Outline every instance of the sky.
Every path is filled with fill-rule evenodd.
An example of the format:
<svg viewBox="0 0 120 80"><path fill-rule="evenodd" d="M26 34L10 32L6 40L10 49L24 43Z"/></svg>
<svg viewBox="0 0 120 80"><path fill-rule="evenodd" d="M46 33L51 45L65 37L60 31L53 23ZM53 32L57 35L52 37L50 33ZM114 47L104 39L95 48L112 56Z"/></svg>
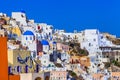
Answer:
<svg viewBox="0 0 120 80"><path fill-rule="evenodd" d="M37 22L42 23L46 23L54 26L55 29L63 29L67 32L72 32L75 30L82 31L80 30L89 29L99 29L101 33L102 32L107 32L117 36L120 37L120 28L119 30L120 24L120 0L0 0L0 12L2 12L8 14L10 17L12 11L13 12L18 12L23 10L25 11L28 18L29 19L34 19L36 23Z"/></svg>

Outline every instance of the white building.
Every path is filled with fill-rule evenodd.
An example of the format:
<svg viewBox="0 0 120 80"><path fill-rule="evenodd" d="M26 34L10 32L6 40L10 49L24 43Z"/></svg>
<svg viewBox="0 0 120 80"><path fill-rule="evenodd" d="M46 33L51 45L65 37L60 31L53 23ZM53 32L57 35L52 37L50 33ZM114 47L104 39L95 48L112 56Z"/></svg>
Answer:
<svg viewBox="0 0 120 80"><path fill-rule="evenodd" d="M62 62L64 59L66 63L69 63L70 57L70 55L66 53L61 53L61 58Z"/></svg>
<svg viewBox="0 0 120 80"><path fill-rule="evenodd" d="M50 62L50 58L49 54L43 54L40 58L42 66L48 66Z"/></svg>
<svg viewBox="0 0 120 80"><path fill-rule="evenodd" d="M66 33L65 32L65 30L57 30L56 28L55 33L62 34Z"/></svg>
<svg viewBox="0 0 120 80"><path fill-rule="evenodd" d="M7 15L4 13L0 13L0 16L2 16L6 17Z"/></svg>
<svg viewBox="0 0 120 80"><path fill-rule="evenodd" d="M86 49L89 53L89 56L91 60L91 63L90 70L92 70L92 72L96 72L98 68L97 65L100 64L102 65L100 66L103 66L102 61L102 51L99 49L101 41L101 37L100 32L96 29L88 29L82 32L82 38L81 36L82 39L81 44L80 44L82 49Z"/></svg>
<svg viewBox="0 0 120 80"><path fill-rule="evenodd" d="M23 12L12 12L12 19L13 17L16 21L20 22L21 25L27 25L26 19L27 21L26 16L27 15Z"/></svg>
<svg viewBox="0 0 120 80"><path fill-rule="evenodd" d="M100 34L100 46L103 47L110 46L114 46L112 42L107 39L103 34Z"/></svg>
<svg viewBox="0 0 120 80"><path fill-rule="evenodd" d="M89 54L95 53L99 48L99 44L100 42L99 38L100 34L98 30L94 29L88 29L84 31L83 34L84 38L83 36L83 40L81 44L81 48L84 49L84 48L88 50L89 52Z"/></svg>
<svg viewBox="0 0 120 80"><path fill-rule="evenodd" d="M52 25L48 25L45 23L42 23L38 24L37 28L41 30L42 38L45 39L49 39L49 37L51 37L53 33L53 26Z"/></svg>
<svg viewBox="0 0 120 80"><path fill-rule="evenodd" d="M22 45L26 47L29 47L27 48L31 51L31 55L34 57L36 57L37 53L37 45L34 33L28 30L24 32L22 36Z"/></svg>
<svg viewBox="0 0 120 80"><path fill-rule="evenodd" d="M49 42L46 40L42 40L41 43L43 47L43 52L47 52L46 53L48 52L50 48L49 47Z"/></svg>

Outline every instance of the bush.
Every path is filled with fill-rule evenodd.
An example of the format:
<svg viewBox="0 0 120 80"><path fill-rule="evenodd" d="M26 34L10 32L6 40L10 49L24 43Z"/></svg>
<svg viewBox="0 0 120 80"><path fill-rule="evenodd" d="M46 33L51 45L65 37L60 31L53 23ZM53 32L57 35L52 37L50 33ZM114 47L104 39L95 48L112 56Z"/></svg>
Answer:
<svg viewBox="0 0 120 80"><path fill-rule="evenodd" d="M111 63L107 62L109 63L105 63L105 67L107 68L110 67Z"/></svg>
<svg viewBox="0 0 120 80"><path fill-rule="evenodd" d="M72 71L68 71L68 72L73 78L77 78L77 74L76 73Z"/></svg>

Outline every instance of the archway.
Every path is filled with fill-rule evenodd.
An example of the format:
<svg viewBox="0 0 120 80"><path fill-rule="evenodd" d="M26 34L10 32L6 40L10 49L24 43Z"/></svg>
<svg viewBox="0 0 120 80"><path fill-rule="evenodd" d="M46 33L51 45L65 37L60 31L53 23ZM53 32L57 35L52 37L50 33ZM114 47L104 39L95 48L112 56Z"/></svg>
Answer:
<svg viewBox="0 0 120 80"><path fill-rule="evenodd" d="M36 80L42 80L42 78L41 77L37 77L37 78L34 79Z"/></svg>
<svg viewBox="0 0 120 80"><path fill-rule="evenodd" d="M46 75L45 80L49 80L49 76L47 76Z"/></svg>

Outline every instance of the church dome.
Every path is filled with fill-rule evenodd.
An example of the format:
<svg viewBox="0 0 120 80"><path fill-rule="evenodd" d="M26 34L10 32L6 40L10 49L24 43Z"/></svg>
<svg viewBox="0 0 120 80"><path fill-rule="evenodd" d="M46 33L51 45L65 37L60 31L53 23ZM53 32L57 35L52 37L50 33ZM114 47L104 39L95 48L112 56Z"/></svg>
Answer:
<svg viewBox="0 0 120 80"><path fill-rule="evenodd" d="M53 44L57 44L54 40Z"/></svg>
<svg viewBox="0 0 120 80"><path fill-rule="evenodd" d="M47 40L43 40L41 41L42 45L49 45L49 42Z"/></svg>
<svg viewBox="0 0 120 80"><path fill-rule="evenodd" d="M33 35L34 36L33 32L32 31L28 31L28 30L24 32L23 35Z"/></svg>

